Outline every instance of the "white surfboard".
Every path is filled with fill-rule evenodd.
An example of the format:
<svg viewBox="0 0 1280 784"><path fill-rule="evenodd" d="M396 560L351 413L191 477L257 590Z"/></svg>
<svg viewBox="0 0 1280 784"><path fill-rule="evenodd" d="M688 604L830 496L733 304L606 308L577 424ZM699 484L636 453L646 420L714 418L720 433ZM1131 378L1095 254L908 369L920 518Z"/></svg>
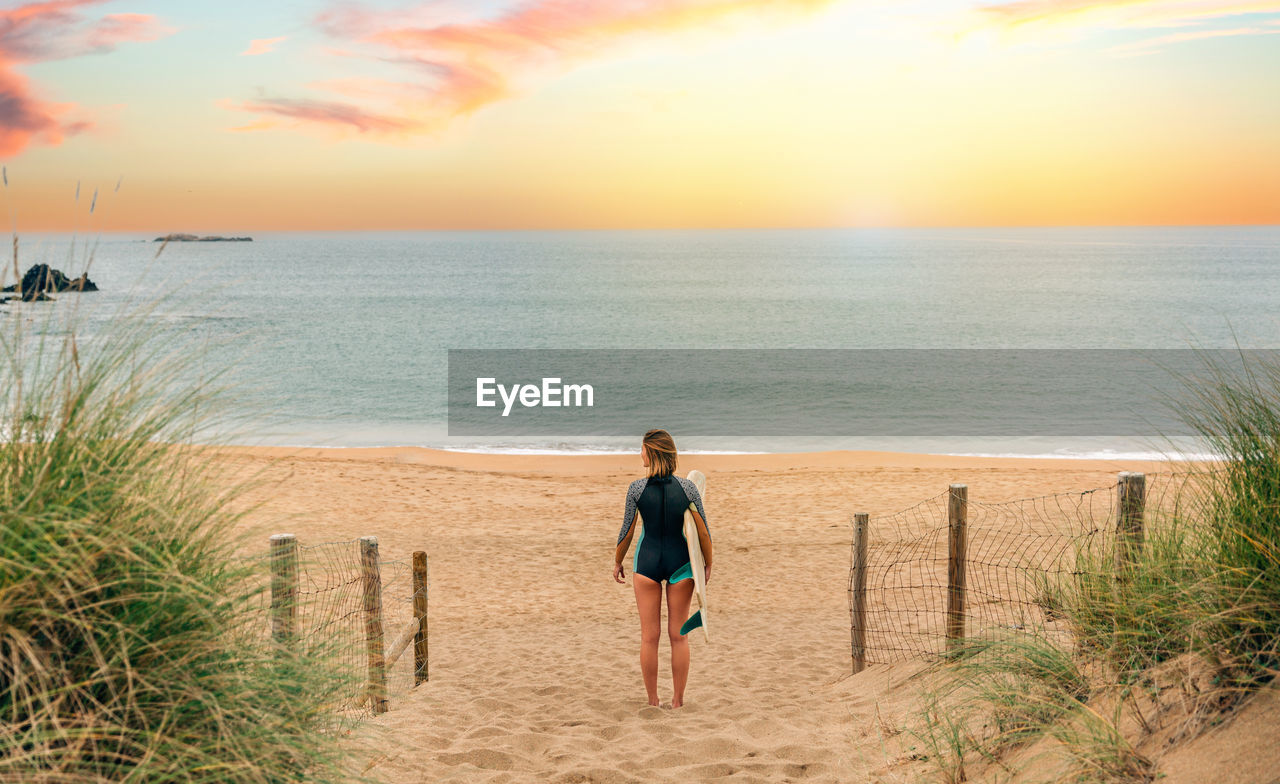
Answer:
<svg viewBox="0 0 1280 784"><path fill-rule="evenodd" d="M684 514L684 534L688 548L690 563L700 617L704 637L709 643L707 593L705 569L705 563L701 549L697 526L691 511L687 509ZM693 470L688 473L687 478L694 484L705 503L705 491L706 477L701 471Z"/></svg>

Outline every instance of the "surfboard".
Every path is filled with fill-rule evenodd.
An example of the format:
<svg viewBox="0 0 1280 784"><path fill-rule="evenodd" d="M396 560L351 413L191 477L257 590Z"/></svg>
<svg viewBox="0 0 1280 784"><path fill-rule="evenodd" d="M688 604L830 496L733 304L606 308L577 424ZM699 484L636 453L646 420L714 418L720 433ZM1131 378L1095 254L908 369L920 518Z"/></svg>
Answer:
<svg viewBox="0 0 1280 784"><path fill-rule="evenodd" d="M707 592L705 573L705 563L701 549L697 526L691 510L695 507L691 504L684 514L684 534L688 548L690 564L699 609L686 621L681 630L682 634L687 634L696 625L700 625L704 634L704 638L709 643ZM688 473L687 477L696 487L699 495L705 500L705 491L706 477L701 471L693 470Z"/></svg>

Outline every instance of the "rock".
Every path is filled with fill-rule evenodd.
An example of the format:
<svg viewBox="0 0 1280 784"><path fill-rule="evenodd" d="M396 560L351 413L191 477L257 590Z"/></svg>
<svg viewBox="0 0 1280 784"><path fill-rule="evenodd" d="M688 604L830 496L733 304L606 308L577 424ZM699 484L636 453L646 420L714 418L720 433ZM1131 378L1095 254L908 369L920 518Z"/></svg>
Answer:
<svg viewBox="0 0 1280 784"><path fill-rule="evenodd" d="M45 264L36 264L27 270L20 283L0 289L0 291L20 293L22 301L52 301L44 293L48 291L79 291L83 292L98 291L98 286L88 278L87 272L76 278L68 278L64 273Z"/></svg>
<svg viewBox="0 0 1280 784"><path fill-rule="evenodd" d="M155 238L154 242L252 242L253 238L249 237L198 236L191 234L171 234Z"/></svg>
<svg viewBox="0 0 1280 784"><path fill-rule="evenodd" d="M56 301L43 292L35 291L25 293L21 298L17 297L6 297L0 298L0 304L20 301L33 302ZM6 291L12 291L14 287L10 286L3 289Z"/></svg>

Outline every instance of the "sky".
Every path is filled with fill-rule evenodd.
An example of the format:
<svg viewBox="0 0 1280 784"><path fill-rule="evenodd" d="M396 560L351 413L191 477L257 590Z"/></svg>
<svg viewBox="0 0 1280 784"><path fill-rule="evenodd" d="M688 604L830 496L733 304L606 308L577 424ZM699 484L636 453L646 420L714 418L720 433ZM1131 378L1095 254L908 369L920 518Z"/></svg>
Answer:
<svg viewBox="0 0 1280 784"><path fill-rule="evenodd" d="M990 3L961 0L109 0L0 1L0 151L7 208L17 231L253 232L278 230L535 229L738 227L1280 224L1280 0L1017 0Z"/></svg>

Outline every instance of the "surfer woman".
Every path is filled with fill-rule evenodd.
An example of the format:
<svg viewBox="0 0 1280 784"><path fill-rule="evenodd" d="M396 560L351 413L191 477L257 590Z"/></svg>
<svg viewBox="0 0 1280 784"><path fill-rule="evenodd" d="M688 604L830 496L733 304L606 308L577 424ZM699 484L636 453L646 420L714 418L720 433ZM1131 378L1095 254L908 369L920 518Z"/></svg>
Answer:
<svg viewBox="0 0 1280 784"><path fill-rule="evenodd" d="M635 533L637 520L642 520L642 529L633 560L633 586L641 622L641 668L649 705L658 706L657 677L663 581L666 585L673 691L672 708L682 707L690 660L689 647L682 624L687 617L694 588L688 548L683 531L684 512L692 505L708 580L711 567L711 544L702 501L693 482L674 475L677 464L677 450L672 437L664 430L651 430L643 436L641 455L649 476L632 482L627 491L623 522L616 546L613 576L616 582L625 584L623 562Z"/></svg>

